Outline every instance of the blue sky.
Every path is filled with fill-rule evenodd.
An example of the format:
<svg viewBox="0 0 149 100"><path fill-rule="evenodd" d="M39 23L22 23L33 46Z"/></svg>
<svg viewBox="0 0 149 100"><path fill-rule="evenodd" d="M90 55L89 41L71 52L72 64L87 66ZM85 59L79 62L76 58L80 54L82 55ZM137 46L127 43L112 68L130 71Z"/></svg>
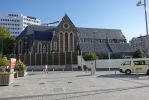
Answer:
<svg viewBox="0 0 149 100"><path fill-rule="evenodd" d="M146 35L145 26L144 9L142 5L142 7L138 7L136 6L137 0L0 0L0 15L3 15L7 13L22 13L23 15L27 15L36 17L40 19L41 19L41 21L45 23L49 20L52 22L54 21L61 20L62 17L67 13L70 18L77 27L89 27L98 28L117 29L121 29L123 33L126 37L128 41L133 37L137 37L141 35ZM147 9L149 9L149 0L147 0ZM149 19L149 14L148 16L148 21Z"/></svg>

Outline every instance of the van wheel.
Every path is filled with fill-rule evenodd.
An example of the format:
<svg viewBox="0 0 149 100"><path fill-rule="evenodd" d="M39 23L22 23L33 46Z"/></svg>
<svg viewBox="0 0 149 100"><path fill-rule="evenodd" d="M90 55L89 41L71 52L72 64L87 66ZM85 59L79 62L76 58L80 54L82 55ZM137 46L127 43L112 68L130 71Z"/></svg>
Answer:
<svg viewBox="0 0 149 100"><path fill-rule="evenodd" d="M148 69L146 74L149 75L149 71Z"/></svg>
<svg viewBox="0 0 149 100"><path fill-rule="evenodd" d="M127 69L125 72L126 75L130 75L131 74L131 70Z"/></svg>

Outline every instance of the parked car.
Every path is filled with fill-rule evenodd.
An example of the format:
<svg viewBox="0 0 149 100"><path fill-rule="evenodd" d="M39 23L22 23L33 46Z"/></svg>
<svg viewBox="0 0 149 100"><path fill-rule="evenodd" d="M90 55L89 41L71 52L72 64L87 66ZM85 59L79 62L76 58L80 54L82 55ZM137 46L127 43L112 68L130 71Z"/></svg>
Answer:
<svg viewBox="0 0 149 100"><path fill-rule="evenodd" d="M137 60L139 59L133 60L134 59L130 60L129 60L122 63L120 68L120 72L123 73L127 74L136 73L145 73L149 75L149 60Z"/></svg>

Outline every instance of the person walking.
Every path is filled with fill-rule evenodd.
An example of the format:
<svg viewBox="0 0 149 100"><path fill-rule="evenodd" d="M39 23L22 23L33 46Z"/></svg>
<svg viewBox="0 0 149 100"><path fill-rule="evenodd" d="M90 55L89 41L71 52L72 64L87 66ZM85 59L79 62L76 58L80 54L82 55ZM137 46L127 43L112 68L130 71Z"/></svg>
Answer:
<svg viewBox="0 0 149 100"><path fill-rule="evenodd" d="M44 72L47 73L48 73L48 66L46 64L45 67Z"/></svg>

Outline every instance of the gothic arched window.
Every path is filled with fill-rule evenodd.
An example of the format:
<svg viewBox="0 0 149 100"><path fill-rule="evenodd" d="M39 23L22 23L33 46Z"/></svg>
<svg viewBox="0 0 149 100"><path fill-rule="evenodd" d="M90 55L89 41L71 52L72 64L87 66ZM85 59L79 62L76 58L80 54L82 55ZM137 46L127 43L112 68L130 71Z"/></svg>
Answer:
<svg viewBox="0 0 149 100"><path fill-rule="evenodd" d="M59 42L60 40L59 46L60 44L60 52L62 52L64 47L63 46L64 41L63 40L63 33L61 31L60 35L60 39Z"/></svg>
<svg viewBox="0 0 149 100"><path fill-rule="evenodd" d="M37 47L37 53L41 53L42 51L42 43L40 42L38 42Z"/></svg>
<svg viewBox="0 0 149 100"><path fill-rule="evenodd" d="M65 33L65 51L69 52L68 51L68 33Z"/></svg>
<svg viewBox="0 0 149 100"><path fill-rule="evenodd" d="M73 43L74 39L73 41L74 37L73 39L73 35L74 34L70 33L70 50L73 51L74 44Z"/></svg>
<svg viewBox="0 0 149 100"><path fill-rule="evenodd" d="M43 53L46 53L46 46L44 44L43 49Z"/></svg>
<svg viewBox="0 0 149 100"><path fill-rule="evenodd" d="M22 47L23 45L22 40L19 40L18 45L18 54L22 54Z"/></svg>

